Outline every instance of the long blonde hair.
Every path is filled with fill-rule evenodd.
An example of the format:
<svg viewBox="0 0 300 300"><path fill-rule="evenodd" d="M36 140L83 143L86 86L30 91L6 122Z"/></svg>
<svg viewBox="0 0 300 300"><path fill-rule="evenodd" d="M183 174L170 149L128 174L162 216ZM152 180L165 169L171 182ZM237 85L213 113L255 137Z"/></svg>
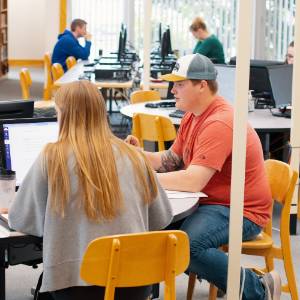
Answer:
<svg viewBox="0 0 300 300"><path fill-rule="evenodd" d="M48 144L44 150L51 195L51 208L64 218L66 206L70 196L70 176L68 168L68 158L73 152L76 163L76 174L78 178L78 192L82 193L82 204L89 220L98 221L105 219L114 219L123 207L123 200L118 177L114 152L117 151L121 158L128 158L132 164L140 194L146 203L151 203L157 195L157 187L152 169L142 153L114 136L109 128L104 100L96 86L88 81L76 81L62 86L55 95L55 102L59 112L59 137L56 143Z"/></svg>

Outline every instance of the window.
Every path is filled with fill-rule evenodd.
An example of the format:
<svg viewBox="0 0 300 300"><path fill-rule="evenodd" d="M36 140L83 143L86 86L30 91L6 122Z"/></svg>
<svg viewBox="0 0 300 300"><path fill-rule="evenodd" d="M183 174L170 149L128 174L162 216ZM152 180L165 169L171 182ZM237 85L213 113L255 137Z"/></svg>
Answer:
<svg viewBox="0 0 300 300"><path fill-rule="evenodd" d="M121 24L124 19L124 0L111 0L107 1L99 0L71 0L71 19L78 18L84 19L88 24L88 30L92 35L92 42L91 57L98 57L98 50L102 49L104 53L108 53L112 51L117 51L118 47L118 38Z"/></svg>
<svg viewBox="0 0 300 300"><path fill-rule="evenodd" d="M267 10L266 19L266 42L265 46L266 50L266 58L273 60L284 60L288 45L294 38L295 11L295 4L296 0L266 0L266 12Z"/></svg>
<svg viewBox="0 0 300 300"><path fill-rule="evenodd" d="M224 47L225 57L228 59L236 54L235 42L236 34L236 14L237 0L200 0L196 1L192 0L152 0L152 40L156 42L158 24L161 23L165 26L169 25L171 30L172 48L179 50L180 54L191 53L195 45L195 40L189 31L189 27L192 21L195 17L200 16L204 18L210 31L218 36ZM135 45L138 50L142 47L143 27L143 6L144 0L135 0L135 37L136 35Z"/></svg>
<svg viewBox="0 0 300 300"><path fill-rule="evenodd" d="M237 8L238 0L200 0L196 1L192 0L152 0L152 40L154 45L158 38L158 25L160 22L164 26L169 25L171 30L172 48L179 50L180 54L191 53L196 42L189 31L189 26L195 16L202 16L205 20L210 31L218 36L224 47L225 56L227 60L231 57L236 55L236 49L235 44L236 36ZM92 33L93 37L92 55L97 57L98 49L103 49L104 53L108 53L112 51L116 51L118 46L118 37L121 23L129 20L134 27L130 34L131 41L139 52L143 46L143 32L144 0L112 0L108 1L102 0L71 0L71 18L82 18L88 22L88 30ZM296 0L266 0L266 5L265 50L265 58L273 60L283 60L285 56L288 44L294 39L295 7Z"/></svg>

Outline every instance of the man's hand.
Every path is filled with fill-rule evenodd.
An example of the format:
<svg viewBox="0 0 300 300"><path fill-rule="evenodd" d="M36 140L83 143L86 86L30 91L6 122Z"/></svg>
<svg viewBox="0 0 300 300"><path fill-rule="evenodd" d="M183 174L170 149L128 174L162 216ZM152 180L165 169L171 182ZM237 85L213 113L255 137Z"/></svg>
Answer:
<svg viewBox="0 0 300 300"><path fill-rule="evenodd" d="M136 137L132 135L128 135L124 141L127 143L132 145L136 147L140 147L140 145L139 141Z"/></svg>
<svg viewBox="0 0 300 300"><path fill-rule="evenodd" d="M92 37L92 35L91 34L87 32L85 36L84 37L86 41L91 41Z"/></svg>
<svg viewBox="0 0 300 300"><path fill-rule="evenodd" d="M0 208L0 214L8 214L8 209L6 208Z"/></svg>

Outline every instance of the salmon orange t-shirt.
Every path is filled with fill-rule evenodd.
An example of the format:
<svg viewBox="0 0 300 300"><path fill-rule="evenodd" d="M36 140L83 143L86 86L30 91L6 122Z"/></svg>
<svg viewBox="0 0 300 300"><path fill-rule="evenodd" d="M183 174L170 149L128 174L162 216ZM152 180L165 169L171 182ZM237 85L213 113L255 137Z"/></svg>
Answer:
<svg viewBox="0 0 300 300"><path fill-rule="evenodd" d="M185 169L190 165L196 165L203 166L215 169L216 172L202 191L209 196L206 198L202 198L199 204L209 204L230 206L230 193L232 158L233 122L233 107L220 96L216 96L214 100L206 110L201 115L197 116L191 113L186 113L181 123L176 140L170 149L183 159ZM271 214L272 199L270 189L265 171L261 144L258 136L253 128L248 123L247 134L246 157L245 182L244 207L244 216L263 228L268 222Z"/></svg>

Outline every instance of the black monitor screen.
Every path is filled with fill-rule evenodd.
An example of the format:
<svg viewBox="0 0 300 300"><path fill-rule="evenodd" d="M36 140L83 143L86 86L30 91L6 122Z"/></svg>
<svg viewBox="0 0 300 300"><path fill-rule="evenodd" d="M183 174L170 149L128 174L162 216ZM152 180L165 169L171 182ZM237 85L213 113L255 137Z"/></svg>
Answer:
<svg viewBox="0 0 300 300"><path fill-rule="evenodd" d="M165 58L168 54L168 49L167 38L167 34L165 31L162 36L161 45L161 57L163 62Z"/></svg>
<svg viewBox="0 0 300 300"><path fill-rule="evenodd" d="M169 82L168 87L167 95L167 99L174 99L175 97L173 93L171 92L174 85L174 82Z"/></svg>
<svg viewBox="0 0 300 300"><path fill-rule="evenodd" d="M168 27L166 30L166 34L167 50L168 54L172 54L172 50L171 39L171 35L170 30Z"/></svg>
<svg viewBox="0 0 300 300"><path fill-rule="evenodd" d="M158 28L158 42L161 43L162 35L162 25L163 24L159 23Z"/></svg>
<svg viewBox="0 0 300 300"><path fill-rule="evenodd" d="M121 30L119 34L119 38L118 49L118 61L120 61L122 57L123 53L123 31Z"/></svg>
<svg viewBox="0 0 300 300"><path fill-rule="evenodd" d="M0 119L6 119L25 118L32 118L33 116L34 105L34 101L30 100L12 100L8 101L0 101Z"/></svg>
<svg viewBox="0 0 300 300"><path fill-rule="evenodd" d="M249 85L249 89L254 91L254 94L258 96L256 97L267 98L271 98L271 94L272 92L270 83L269 79L268 70L266 66L260 66L252 65L254 66L250 66L250 76L249 81L250 79Z"/></svg>
<svg viewBox="0 0 300 300"><path fill-rule="evenodd" d="M288 105L292 103L292 87L293 65L285 65L268 67L269 77L272 90L272 96L277 107L284 106Z"/></svg>
<svg viewBox="0 0 300 300"><path fill-rule="evenodd" d="M122 51L123 49L123 54L125 54L126 50L127 36L127 29L125 25L123 28L123 44Z"/></svg>

